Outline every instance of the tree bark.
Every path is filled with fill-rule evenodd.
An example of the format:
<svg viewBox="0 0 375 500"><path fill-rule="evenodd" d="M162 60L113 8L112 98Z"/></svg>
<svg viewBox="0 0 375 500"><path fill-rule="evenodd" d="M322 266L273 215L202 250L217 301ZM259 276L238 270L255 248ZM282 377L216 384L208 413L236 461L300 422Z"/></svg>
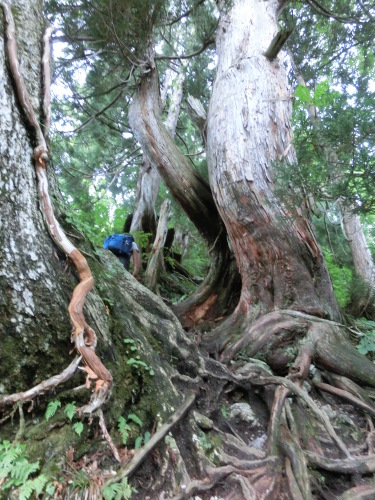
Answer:
<svg viewBox="0 0 375 500"><path fill-rule="evenodd" d="M48 359L51 341L55 355L56 372L65 365L66 335L71 329L66 311L68 304L65 290L60 281L65 259L56 249L44 226L42 215L38 207L33 156L34 133L25 123L6 63L5 45L0 43L0 104L1 108L0 129L0 183L2 194L0 198L0 277L1 289L0 314L5 320L0 323L0 336L2 340L0 371L1 379L8 381L7 389L20 388L26 383L37 383L51 374L51 363ZM44 22L37 1L19 1L13 3L19 15L15 27L23 26L17 32L18 52L21 63L21 68L33 108L36 110L38 120L42 121L39 111L42 94L40 83L42 79L40 61ZM0 25L1 37L5 38L3 21ZM4 14L1 8L1 21ZM48 172L50 180L53 174Z"/></svg>
<svg viewBox="0 0 375 500"><path fill-rule="evenodd" d="M207 150L211 188L221 216L225 224L242 278L242 288L240 301L235 313L237 317L255 318L274 309L292 309L305 312L315 316L338 319L340 314L321 250L318 245L304 210L296 208L295 213L288 213L273 194L273 163L282 157L293 168L296 159L293 147L290 121L291 109L291 97L288 86L286 70L280 57L271 62L263 55L277 31L278 13L283 2L274 0L266 2L257 0L252 3L236 0L228 13L223 14L218 31L217 46L219 61L209 108L207 128Z"/></svg>
<svg viewBox="0 0 375 500"><path fill-rule="evenodd" d="M211 264L209 273L205 281L189 299L180 303L174 310L185 326L192 326L206 318L215 317L216 310L221 309L228 311L232 308L235 295L239 285L239 277L229 249L227 244L225 230L214 203L209 186L183 154L179 150L160 119L159 84L157 70L150 55L148 72L142 78L139 90L134 98L129 111L129 122L137 139L140 143L144 152L157 167L160 175L174 198L199 231L208 246L211 257ZM218 283L222 294L217 294ZM230 272L230 280L223 281L228 277Z"/></svg>
<svg viewBox="0 0 375 500"><path fill-rule="evenodd" d="M154 167L148 157L144 154L142 168L140 172L137 184L137 190L135 206L136 206L133 216L131 227L131 231L137 231L150 232L154 241L156 233L156 216L155 207L160 184L160 176L156 167ZM173 88L165 126L172 138L174 137L180 110L183 93L183 86L185 78L185 72L183 66L173 82ZM165 107L166 96L168 88L167 85L170 78L165 77L167 81L163 87L163 95L165 92L165 97L161 96L161 106Z"/></svg>

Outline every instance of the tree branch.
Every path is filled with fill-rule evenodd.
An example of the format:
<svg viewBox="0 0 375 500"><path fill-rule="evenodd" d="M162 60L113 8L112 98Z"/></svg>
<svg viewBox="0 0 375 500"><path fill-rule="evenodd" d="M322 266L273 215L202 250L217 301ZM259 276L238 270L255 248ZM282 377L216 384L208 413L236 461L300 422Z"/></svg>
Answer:
<svg viewBox="0 0 375 500"><path fill-rule="evenodd" d="M116 474L116 475L105 482L103 486L109 486L120 481L124 478L130 476L140 465L148 455L167 434L172 428L175 425L181 420L193 404L196 398L196 393L192 393L187 396L184 402L177 410L160 428L151 438L145 446L140 450L139 450L135 456L127 466Z"/></svg>

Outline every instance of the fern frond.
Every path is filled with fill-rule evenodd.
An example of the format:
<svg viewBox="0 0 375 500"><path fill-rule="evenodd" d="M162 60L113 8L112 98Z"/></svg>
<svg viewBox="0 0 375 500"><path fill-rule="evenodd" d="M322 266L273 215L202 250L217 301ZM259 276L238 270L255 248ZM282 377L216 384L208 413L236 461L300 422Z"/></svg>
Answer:
<svg viewBox="0 0 375 500"><path fill-rule="evenodd" d="M128 415L128 420L130 420L137 424L140 427L142 427L143 423L142 422L136 414L132 414L132 413Z"/></svg>
<svg viewBox="0 0 375 500"><path fill-rule="evenodd" d="M64 412L71 422L76 411L76 405L74 401L71 403L69 403L65 406L64 411Z"/></svg>
<svg viewBox="0 0 375 500"><path fill-rule="evenodd" d="M58 400L54 400L49 402L46 410L45 417L47 421L54 416L58 408L61 407L61 402Z"/></svg>

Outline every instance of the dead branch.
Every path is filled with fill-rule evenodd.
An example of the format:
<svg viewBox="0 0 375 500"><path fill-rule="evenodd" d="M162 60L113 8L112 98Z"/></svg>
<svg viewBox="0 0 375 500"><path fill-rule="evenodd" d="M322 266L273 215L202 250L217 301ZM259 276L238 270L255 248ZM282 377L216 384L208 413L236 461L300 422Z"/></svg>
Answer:
<svg viewBox="0 0 375 500"><path fill-rule="evenodd" d="M119 453L115 445L114 444L112 439L106 427L106 426L103 413L101 409L97 410L97 414L99 418L99 424L102 431L103 435L107 442L117 462L121 463L121 459L119 455Z"/></svg>
<svg viewBox="0 0 375 500"><path fill-rule="evenodd" d="M114 483L116 483L129 476L139 467L144 460L157 445L166 435L184 416L193 404L196 398L196 393L192 393L187 396L183 404L178 408L174 414L170 416L166 422L160 428L151 438L145 446L140 450L126 467L118 472L115 476L107 480L104 484L104 486L109 486Z"/></svg>
<svg viewBox="0 0 375 500"><path fill-rule="evenodd" d="M75 373L80 362L82 358L81 356L77 356L71 363L68 367L59 374L52 377L44 381L30 389L24 392L15 393L11 395L5 396L0 400L0 410L7 406L15 404L17 402L21 401L23 402L30 401L36 397L41 395L50 390L51 390L70 379Z"/></svg>

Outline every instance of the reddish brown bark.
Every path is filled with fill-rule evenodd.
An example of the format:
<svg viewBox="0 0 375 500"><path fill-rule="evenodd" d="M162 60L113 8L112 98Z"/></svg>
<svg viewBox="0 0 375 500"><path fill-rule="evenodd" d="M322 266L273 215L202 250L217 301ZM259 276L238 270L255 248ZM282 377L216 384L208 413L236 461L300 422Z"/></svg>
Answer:
<svg viewBox="0 0 375 500"><path fill-rule="evenodd" d="M246 3L238 0L228 13L223 14L217 40L219 62L208 114L207 131L207 146L210 183L215 200L226 228L242 279L241 298L234 315L220 330L233 332L233 328L241 332L241 322L245 325L249 320L276 309L293 309L320 317L339 319L340 313L323 256L303 208L298 206L293 214L287 211L273 193L273 164L281 158L289 163L291 170L295 161L290 124L291 104L285 67L280 57L271 62L263 55L277 31L277 18L281 3L276 1Z"/></svg>

